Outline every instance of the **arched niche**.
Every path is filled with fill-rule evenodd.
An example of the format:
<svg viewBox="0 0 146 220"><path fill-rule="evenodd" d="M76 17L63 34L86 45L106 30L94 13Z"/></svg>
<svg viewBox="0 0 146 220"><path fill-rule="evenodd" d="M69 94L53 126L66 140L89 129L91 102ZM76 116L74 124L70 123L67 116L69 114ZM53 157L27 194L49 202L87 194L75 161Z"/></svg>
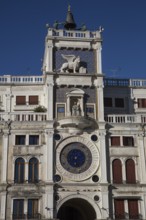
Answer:
<svg viewBox="0 0 146 220"><path fill-rule="evenodd" d="M71 92L66 93L66 100L67 98L66 104L67 102L66 109L67 109L66 116L84 116L84 93L86 93L82 90L77 88L70 91ZM78 109L75 113L74 108L76 105L77 107L79 110Z"/></svg>

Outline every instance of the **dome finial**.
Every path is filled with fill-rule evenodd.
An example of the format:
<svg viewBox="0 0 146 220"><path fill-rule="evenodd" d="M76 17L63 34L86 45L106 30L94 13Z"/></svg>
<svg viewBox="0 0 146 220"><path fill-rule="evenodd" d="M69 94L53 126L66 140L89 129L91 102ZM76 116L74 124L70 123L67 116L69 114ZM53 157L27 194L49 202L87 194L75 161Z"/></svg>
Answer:
<svg viewBox="0 0 146 220"><path fill-rule="evenodd" d="M69 3L68 4L68 12L72 11L71 10L71 7Z"/></svg>

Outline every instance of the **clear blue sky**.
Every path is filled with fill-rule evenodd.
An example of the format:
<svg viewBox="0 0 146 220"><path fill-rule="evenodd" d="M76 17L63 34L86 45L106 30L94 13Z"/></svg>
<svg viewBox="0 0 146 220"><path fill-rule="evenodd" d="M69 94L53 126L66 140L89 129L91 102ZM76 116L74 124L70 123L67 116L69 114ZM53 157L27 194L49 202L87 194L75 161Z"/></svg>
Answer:
<svg viewBox="0 0 146 220"><path fill-rule="evenodd" d="M55 20L61 21L65 21L66 17L68 2L70 3L73 16L79 28L84 22L89 30L97 30L100 25L104 27L103 38L103 71L106 75L106 76L122 78L146 78L146 0L75 0L6 0L0 0L0 75L9 74L26 74L41 75L41 65L42 67L41 59L43 58L45 37L47 32L45 25L48 23L52 26Z"/></svg>

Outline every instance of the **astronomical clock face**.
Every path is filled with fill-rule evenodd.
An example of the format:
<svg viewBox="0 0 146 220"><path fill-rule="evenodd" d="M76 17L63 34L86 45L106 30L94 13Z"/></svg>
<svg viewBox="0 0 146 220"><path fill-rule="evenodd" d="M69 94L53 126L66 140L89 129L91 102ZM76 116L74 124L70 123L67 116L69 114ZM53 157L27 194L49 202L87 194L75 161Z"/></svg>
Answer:
<svg viewBox="0 0 146 220"><path fill-rule="evenodd" d="M70 172L74 174L82 173L86 171L91 166L92 160L92 155L89 149L83 144L78 142L74 142L65 146L61 152L60 156L60 160L61 164L65 170L66 169L69 173Z"/></svg>
<svg viewBox="0 0 146 220"><path fill-rule="evenodd" d="M63 176L75 181L81 181L88 178L93 175L96 170L97 170L99 163L99 153L96 146L91 143L93 142L88 141L85 139L81 137L73 137L65 140L58 146L57 151L57 167L59 171L62 175Z"/></svg>

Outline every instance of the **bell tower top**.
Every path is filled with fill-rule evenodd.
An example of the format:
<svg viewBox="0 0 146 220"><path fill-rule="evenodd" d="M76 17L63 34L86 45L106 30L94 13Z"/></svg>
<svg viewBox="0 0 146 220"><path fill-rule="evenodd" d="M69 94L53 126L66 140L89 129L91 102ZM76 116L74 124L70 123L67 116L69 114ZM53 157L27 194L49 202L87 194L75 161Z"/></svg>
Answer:
<svg viewBox="0 0 146 220"><path fill-rule="evenodd" d="M46 38L45 45L45 50L42 70L44 74L65 74L63 73L72 74L82 74L87 75L102 74L101 49L102 51L102 37L101 32L104 30L100 27L97 31L91 31L87 29L85 23L81 28L76 28L76 24L72 13L70 5L68 5L68 10L67 12L66 21L60 22L56 20L52 27L49 25L47 25L48 31Z"/></svg>
<svg viewBox="0 0 146 220"><path fill-rule="evenodd" d="M75 23L73 15L71 11L71 7L72 6L68 5L68 10L66 20L64 26L65 29L70 30L74 30L76 27L76 23Z"/></svg>

